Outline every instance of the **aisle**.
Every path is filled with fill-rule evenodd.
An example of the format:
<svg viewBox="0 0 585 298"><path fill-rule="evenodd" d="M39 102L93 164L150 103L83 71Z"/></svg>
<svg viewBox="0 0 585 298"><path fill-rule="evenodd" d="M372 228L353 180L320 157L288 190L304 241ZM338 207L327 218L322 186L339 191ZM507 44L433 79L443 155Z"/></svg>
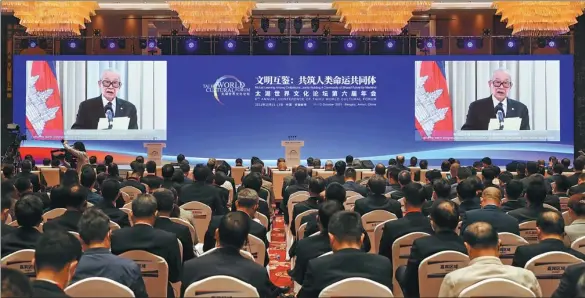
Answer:
<svg viewBox="0 0 585 298"><path fill-rule="evenodd" d="M284 228L284 219L282 215L277 215L273 223L271 234L271 238L269 250L270 262L269 266L270 270L270 279L275 285L280 287L287 286L292 288L293 284L291 279L287 273L287 271L290 267L290 262L286 262L286 248Z"/></svg>

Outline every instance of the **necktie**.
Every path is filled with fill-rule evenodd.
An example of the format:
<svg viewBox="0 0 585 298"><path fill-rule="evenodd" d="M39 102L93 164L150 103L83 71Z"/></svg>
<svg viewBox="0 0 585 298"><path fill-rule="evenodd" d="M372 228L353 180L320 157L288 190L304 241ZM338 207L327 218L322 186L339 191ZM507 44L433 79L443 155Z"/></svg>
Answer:
<svg viewBox="0 0 585 298"><path fill-rule="evenodd" d="M104 114L106 110L110 109L112 111L112 115L114 115L114 112L113 107L111 102L108 102L104 108Z"/></svg>
<svg viewBox="0 0 585 298"><path fill-rule="evenodd" d="M495 110L496 114L498 110L501 110L505 118L505 111L503 107L503 105L501 102L497 104Z"/></svg>

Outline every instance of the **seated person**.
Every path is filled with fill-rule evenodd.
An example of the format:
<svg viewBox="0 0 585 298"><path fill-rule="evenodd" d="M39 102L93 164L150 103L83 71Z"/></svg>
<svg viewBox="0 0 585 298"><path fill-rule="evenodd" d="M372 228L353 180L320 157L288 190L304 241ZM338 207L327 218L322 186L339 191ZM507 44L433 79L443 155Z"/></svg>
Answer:
<svg viewBox="0 0 585 298"><path fill-rule="evenodd" d="M354 210L358 213L363 216L369 212L376 210L384 210L394 214L399 218L403 217L402 216L401 204L397 200L388 198L384 196L384 192L386 188L386 182L384 178L379 176L373 176L368 181L368 187L370 191L370 195L365 198L359 199L355 202Z"/></svg>
<svg viewBox="0 0 585 298"><path fill-rule="evenodd" d="M368 195L368 189L360 184L356 183L357 173L355 169L353 168L347 168L345 172L345 183L343 184L344 188L348 191L353 191L365 197Z"/></svg>
<svg viewBox="0 0 585 298"><path fill-rule="evenodd" d="M526 207L526 202L525 198L521 197L523 193L523 184L519 180L515 179L506 184L505 191L505 199L502 203L501 207L502 211L506 213L520 208Z"/></svg>
<svg viewBox="0 0 585 298"><path fill-rule="evenodd" d="M171 190L164 189L155 192L153 195L157 201L157 209L158 211L156 220L154 224L154 228L163 230L175 234L176 236L181 242L183 250L183 262L191 259L195 257L193 249L194 245L189 228L187 226L171 221L170 216L174 206L174 196Z"/></svg>
<svg viewBox="0 0 585 298"><path fill-rule="evenodd" d="M19 227L11 233L5 235L4 230L1 239L1 256L4 257L10 254L23 249L35 249L37 242L42 235L42 233L37 230L42 221L43 209L43 205L40 199L33 194L27 194L15 202L16 203L14 208L16 217Z"/></svg>
<svg viewBox="0 0 585 298"><path fill-rule="evenodd" d="M539 181L530 182L526 191L525 196L528 204L526 207L518 208L507 213L516 218L520 223L528 221L536 220L540 214L550 209L546 208L543 206L546 195L546 188L543 182Z"/></svg>
<svg viewBox="0 0 585 298"><path fill-rule="evenodd" d="M500 209L501 195L500 189L495 187L487 187L482 193L481 198L481 203L482 209L470 210L463 214L461 230L463 232L470 225L476 222L488 222L497 233L506 232L519 235L519 223L515 218L505 213Z"/></svg>
<svg viewBox="0 0 585 298"><path fill-rule="evenodd" d="M70 188L65 204L67 211L62 215L46 222L43 226L43 231L47 231L59 229L69 231L78 232L78 223L83 212L87 207L87 199L88 193L87 189L80 185L76 184Z"/></svg>
<svg viewBox="0 0 585 298"><path fill-rule="evenodd" d="M318 209L318 204L322 201L321 194L325 189L325 180L321 177L312 177L309 181L309 198L302 202L297 203L293 208L293 216L290 223L290 229L293 236L296 236L295 223L296 218L302 213L306 211L314 209Z"/></svg>
<svg viewBox="0 0 585 298"><path fill-rule="evenodd" d="M29 278L25 274L18 270L2 266L0 274L1 278L1 285L2 293L3 297L33 297L32 289L30 283Z"/></svg>
<svg viewBox="0 0 585 298"><path fill-rule="evenodd" d="M579 238L585 236L585 194L575 194L569 198L568 205L568 209L569 215L573 221L569 226L565 226L566 239L568 240L568 243L572 243Z"/></svg>
<svg viewBox="0 0 585 298"><path fill-rule="evenodd" d="M110 219L112 221L118 224L121 228L130 226L130 222L127 213L123 211L116 207L116 201L122 200L120 191L121 185L119 181L115 179L106 179L102 184L102 191L101 191L103 198L102 202L95 206L101 209Z"/></svg>

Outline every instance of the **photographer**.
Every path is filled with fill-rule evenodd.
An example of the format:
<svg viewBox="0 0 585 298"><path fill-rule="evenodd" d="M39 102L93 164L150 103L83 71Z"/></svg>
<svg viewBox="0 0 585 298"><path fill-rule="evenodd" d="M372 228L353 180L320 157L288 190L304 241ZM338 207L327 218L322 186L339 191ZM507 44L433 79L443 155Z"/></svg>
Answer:
<svg viewBox="0 0 585 298"><path fill-rule="evenodd" d="M89 159L84 145L83 143L78 141L73 144L73 147L69 146L67 141L66 140L62 140L63 145L66 151L68 152L76 158L76 168L78 173L80 173L83 166L89 163Z"/></svg>

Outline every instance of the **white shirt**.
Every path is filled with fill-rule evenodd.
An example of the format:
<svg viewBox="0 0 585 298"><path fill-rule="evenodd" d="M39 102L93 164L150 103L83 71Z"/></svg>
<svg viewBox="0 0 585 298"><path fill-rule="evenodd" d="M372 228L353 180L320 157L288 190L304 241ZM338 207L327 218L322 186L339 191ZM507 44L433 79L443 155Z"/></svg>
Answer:
<svg viewBox="0 0 585 298"><path fill-rule="evenodd" d="M116 106L116 99L115 99L111 101L113 113L113 116L115 116ZM102 103L104 108L104 110L109 101L102 95Z"/></svg>
<svg viewBox="0 0 585 298"><path fill-rule="evenodd" d="M502 103L503 107L504 117L505 117L507 110L507 98L506 98L502 101L501 102ZM494 108L495 109L496 107L500 102L498 99L496 99L492 94L492 100Z"/></svg>

